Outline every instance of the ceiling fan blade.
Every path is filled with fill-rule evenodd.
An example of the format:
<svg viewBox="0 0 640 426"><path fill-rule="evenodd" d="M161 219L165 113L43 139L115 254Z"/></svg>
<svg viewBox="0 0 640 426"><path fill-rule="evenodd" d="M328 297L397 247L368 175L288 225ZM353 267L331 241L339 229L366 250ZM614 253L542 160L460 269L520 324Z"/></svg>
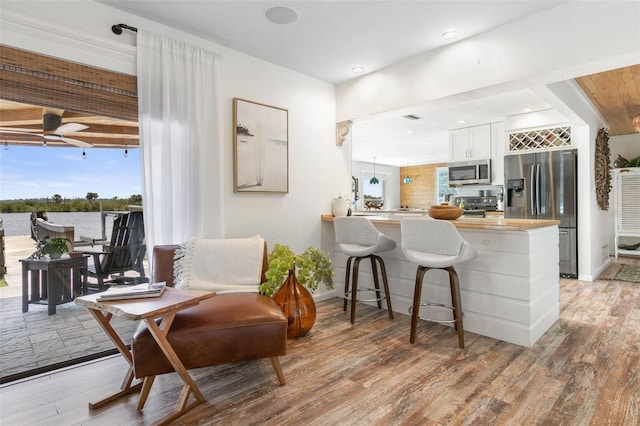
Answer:
<svg viewBox="0 0 640 426"><path fill-rule="evenodd" d="M64 137L60 135L44 135L44 139L51 140L62 141L71 145L84 148L89 148L93 147L93 145L87 142L81 141L76 139L68 138Z"/></svg>
<svg viewBox="0 0 640 426"><path fill-rule="evenodd" d="M43 131L40 129L34 129L18 128L4 127L0 127L0 132L9 133L40 133Z"/></svg>
<svg viewBox="0 0 640 426"><path fill-rule="evenodd" d="M90 127L87 126L82 124L76 123L65 123L59 127L55 130L54 134L59 135L63 135L67 133L72 133L81 131L86 129Z"/></svg>
<svg viewBox="0 0 640 426"><path fill-rule="evenodd" d="M90 143L86 142L75 139L63 137L61 140L71 145L84 148L91 148L94 146Z"/></svg>

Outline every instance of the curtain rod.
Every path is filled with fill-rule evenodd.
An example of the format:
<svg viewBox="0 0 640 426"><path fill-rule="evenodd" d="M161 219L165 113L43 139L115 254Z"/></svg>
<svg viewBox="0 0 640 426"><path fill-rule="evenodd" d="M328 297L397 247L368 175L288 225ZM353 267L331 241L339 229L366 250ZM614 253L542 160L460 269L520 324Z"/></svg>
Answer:
<svg viewBox="0 0 640 426"><path fill-rule="evenodd" d="M138 32L137 28L126 25L127 24L122 24L117 24L112 26L111 28L113 33L118 35L122 34L123 30L124 29L131 30L129 31Z"/></svg>

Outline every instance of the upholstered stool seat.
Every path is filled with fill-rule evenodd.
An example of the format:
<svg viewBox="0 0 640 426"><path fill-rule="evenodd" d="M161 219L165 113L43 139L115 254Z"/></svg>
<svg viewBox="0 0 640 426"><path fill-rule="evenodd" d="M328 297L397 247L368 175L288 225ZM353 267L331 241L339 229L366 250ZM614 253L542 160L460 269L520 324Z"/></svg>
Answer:
<svg viewBox="0 0 640 426"><path fill-rule="evenodd" d="M465 241L452 223L444 220L422 219L411 218L401 220L402 250L407 259L419 265L417 270L414 291L414 296L411 311L411 327L410 342L415 343L418 318L420 306L437 306L451 309L453 313L453 320L447 320L424 318L425 320L443 323L453 323L457 332L460 349L464 347L464 337L459 282L458 274L453 267L458 264L473 259L477 256L477 252L469 243ZM429 269L440 269L448 271L451 295L451 304L433 303L435 302L421 303L421 295L424 276Z"/></svg>
<svg viewBox="0 0 640 426"><path fill-rule="evenodd" d="M372 299L361 300L367 302L377 301L378 308L382 308L381 301L385 299L390 319L393 319L393 315L384 260L376 254L393 250L397 247L395 241L378 231L366 217L334 217L334 229L337 249L348 256L345 277L344 300L343 310L347 311L347 300L351 297L351 323L355 323L356 302L358 298L358 292L370 291L376 293L376 297ZM366 258L370 259L375 288L362 287L358 289L359 262ZM382 277L384 297L381 293L379 281ZM380 269L380 275L378 271L378 265Z"/></svg>

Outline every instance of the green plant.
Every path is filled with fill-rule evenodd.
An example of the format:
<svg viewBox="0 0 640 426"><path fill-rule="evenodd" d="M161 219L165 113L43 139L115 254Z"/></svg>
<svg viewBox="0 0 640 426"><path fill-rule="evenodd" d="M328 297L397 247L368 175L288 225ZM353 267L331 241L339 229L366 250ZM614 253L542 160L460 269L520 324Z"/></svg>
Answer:
<svg viewBox="0 0 640 426"><path fill-rule="evenodd" d="M268 269L265 274L267 281L260 286L260 293L270 296L274 294L283 283L290 270L295 268L297 278L300 283L312 292L316 290L320 282L324 282L327 288L334 289L332 263L330 257L318 249L310 247L306 249L304 253L297 255L286 245L276 243L273 249L268 256Z"/></svg>
<svg viewBox="0 0 640 426"><path fill-rule="evenodd" d="M68 238L60 238L58 237L50 239L48 235L37 241L36 247L36 251L33 256L35 258L40 258L48 254L51 256L55 256L69 251L69 247L68 245L70 242Z"/></svg>

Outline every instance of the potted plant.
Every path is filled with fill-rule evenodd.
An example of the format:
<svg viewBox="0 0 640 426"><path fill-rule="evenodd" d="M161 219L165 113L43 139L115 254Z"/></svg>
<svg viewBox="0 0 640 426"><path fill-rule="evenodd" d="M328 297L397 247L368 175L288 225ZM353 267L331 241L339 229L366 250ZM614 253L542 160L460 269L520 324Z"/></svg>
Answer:
<svg viewBox="0 0 640 426"><path fill-rule="evenodd" d="M300 283L312 292L316 290L320 282L324 282L328 289L334 289L332 263L329 256L316 248L310 247L306 249L304 253L297 255L286 245L276 243L273 249L268 255L268 268L265 274L267 281L260 286L261 293L272 297L281 286L288 275L289 271L293 271Z"/></svg>
<svg viewBox="0 0 640 426"><path fill-rule="evenodd" d="M61 237L50 238L49 236L45 236L41 239L37 241L36 247L36 251L33 256L33 257L38 259L43 257L46 255L53 259L58 258L64 253L69 252L69 244L70 242L68 238L59 238Z"/></svg>
<svg viewBox="0 0 640 426"><path fill-rule="evenodd" d="M315 303L307 288L312 292L316 290L321 281L330 289L334 289L332 263L329 256L316 248L310 247L301 254L296 255L287 245L275 244L274 248L268 256L268 268L265 274L267 281L260 286L260 292L273 298L281 307L288 321L287 333L288 337L302 337L312 328L316 318Z"/></svg>

